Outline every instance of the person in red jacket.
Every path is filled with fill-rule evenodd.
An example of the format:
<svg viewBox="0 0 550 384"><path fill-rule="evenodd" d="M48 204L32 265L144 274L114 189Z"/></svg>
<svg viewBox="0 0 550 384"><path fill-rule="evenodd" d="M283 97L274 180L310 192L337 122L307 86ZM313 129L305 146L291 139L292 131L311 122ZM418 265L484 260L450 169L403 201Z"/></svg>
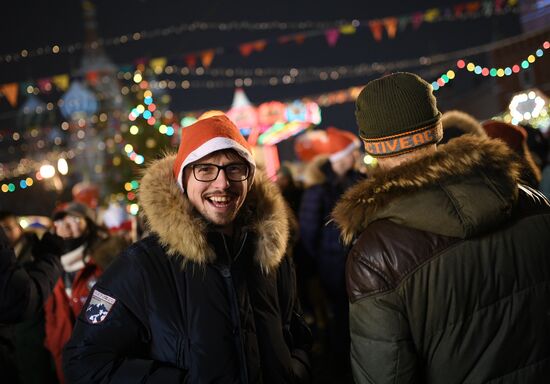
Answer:
<svg viewBox="0 0 550 384"><path fill-rule="evenodd" d="M63 348L71 336L75 321L97 279L110 262L125 246L125 242L118 238L109 237L107 231L97 225L93 219L93 212L83 204L72 202L56 210L53 217L55 233L64 239L64 253L60 258L63 269L62 275L57 281L52 294L45 304L46 326L46 337L45 344L54 357L58 377L61 383L65 382L62 370L62 352Z"/></svg>

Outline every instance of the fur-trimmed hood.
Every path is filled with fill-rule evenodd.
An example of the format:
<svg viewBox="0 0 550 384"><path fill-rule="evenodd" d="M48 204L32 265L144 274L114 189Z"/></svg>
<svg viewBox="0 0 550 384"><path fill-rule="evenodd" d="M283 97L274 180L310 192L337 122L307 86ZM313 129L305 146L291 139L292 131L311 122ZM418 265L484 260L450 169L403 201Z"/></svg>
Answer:
<svg viewBox="0 0 550 384"><path fill-rule="evenodd" d="M465 238L487 231L500 223L511 215L511 209L517 197L517 187L519 172L519 164L515 163L507 146L498 141L469 134L453 140L445 145L440 145L435 153L401 165L386 172L379 172L348 190L333 210L333 218L341 229L344 242L349 243L373 221L385 218L406 226L444 235Z"/></svg>
<svg viewBox="0 0 550 384"><path fill-rule="evenodd" d="M458 128L464 132L464 134L471 133L479 136L488 137L482 126L474 117L464 112L457 110L450 110L442 115L441 121L444 129L450 127L454 127Z"/></svg>
<svg viewBox="0 0 550 384"><path fill-rule="evenodd" d="M206 220L198 213L177 184L172 172L175 155L170 155L154 162L147 168L141 181L139 192L139 199L142 209L142 214L149 229L158 236L162 245L166 247L169 257L182 257L182 265L189 261L202 265L213 262L216 256L214 250L207 240L207 233L210 229ZM257 169L254 182L236 220L247 225L244 229L256 235L255 261L265 271L270 271L279 264L286 252L289 233L289 219L286 205L277 187L267 179L263 173Z"/></svg>

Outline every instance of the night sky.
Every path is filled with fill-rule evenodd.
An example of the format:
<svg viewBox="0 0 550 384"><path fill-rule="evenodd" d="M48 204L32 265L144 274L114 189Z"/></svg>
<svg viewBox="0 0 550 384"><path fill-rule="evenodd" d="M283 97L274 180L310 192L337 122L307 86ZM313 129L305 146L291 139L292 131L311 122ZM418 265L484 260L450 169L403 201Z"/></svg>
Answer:
<svg viewBox="0 0 550 384"><path fill-rule="evenodd" d="M305 39L302 44L276 42L281 36L308 31L303 29L222 31L218 30L196 31L131 41L125 44L103 46L105 53L118 69L132 69L139 60L147 61L156 57L167 57L167 64L183 67L186 54L216 47L223 49L224 54L216 54L210 68L241 68L245 69L274 68L305 70L312 67L357 66L361 64L383 63L448 53L481 45L522 33L518 14L511 13L506 15L422 24L418 29L409 27L399 31L394 39L383 38L380 42L375 41L369 28L362 24L353 35L341 35L336 45L331 48L323 35ZM411 2L388 0L374 2L342 0L331 2L309 1L235 1L95 0L98 38L109 39L138 32L158 30L193 22L294 22L307 21L328 23L359 21L406 15L436 7L441 9L467 3L463 1L419 1ZM42 47L57 45L63 47L84 42L85 35L81 0L59 0L54 2L38 1L18 1L6 3L3 10L4 17L0 27L0 85L13 82L35 84L38 79L64 74L74 77L81 64L83 50L6 61L7 55L19 54L24 50L35 52ZM316 80L289 85L244 87L248 97L253 104L274 100L286 101L362 85L384 73L333 80ZM170 109L176 112L229 108L233 98L234 86L214 89L196 88L170 90ZM356 130L353 102L321 108L323 120L319 128L334 126L352 131ZM441 110L449 109L478 79L471 78L451 84L438 94ZM406 68L432 81L456 63L455 59L434 66ZM0 98L0 131L13 129L17 109L9 105L5 98ZM265 38L269 43L263 51L243 57L238 49L239 44ZM282 159L293 156L293 140L288 140L278 145ZM173 78L178 84L185 78L176 74ZM25 94L19 93L19 107L25 100ZM27 210L28 206L20 206L18 210ZM483 56L472 58L486 60Z"/></svg>

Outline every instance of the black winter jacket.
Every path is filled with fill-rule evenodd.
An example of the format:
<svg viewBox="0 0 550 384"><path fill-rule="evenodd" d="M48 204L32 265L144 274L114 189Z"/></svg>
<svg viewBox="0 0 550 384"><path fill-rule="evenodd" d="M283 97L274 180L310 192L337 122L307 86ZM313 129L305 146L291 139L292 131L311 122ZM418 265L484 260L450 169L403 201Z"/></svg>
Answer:
<svg viewBox="0 0 550 384"><path fill-rule="evenodd" d="M67 381L86 383L98 382L197 383L297 383L309 381L308 349L311 342L309 330L301 318L296 297L294 273L291 260L284 257L288 234L288 219L282 198L275 186L258 175L237 220L241 229L232 239L212 231L194 211L171 176L173 156L153 164L141 183L141 202L153 235L131 246L101 277L78 320L72 337L65 350L64 364ZM174 201L173 206L162 206L165 201Z"/></svg>
<svg viewBox="0 0 550 384"><path fill-rule="evenodd" d="M340 233L335 223L330 220L330 214L342 194L350 187L365 177L355 170L349 170L343 178L339 178L332 169L328 158L319 157L310 164L306 170L306 181L308 186L302 196L299 215L300 233L302 243L309 257L315 260L322 280L330 291L337 289L343 280L345 262L349 249L340 240Z"/></svg>

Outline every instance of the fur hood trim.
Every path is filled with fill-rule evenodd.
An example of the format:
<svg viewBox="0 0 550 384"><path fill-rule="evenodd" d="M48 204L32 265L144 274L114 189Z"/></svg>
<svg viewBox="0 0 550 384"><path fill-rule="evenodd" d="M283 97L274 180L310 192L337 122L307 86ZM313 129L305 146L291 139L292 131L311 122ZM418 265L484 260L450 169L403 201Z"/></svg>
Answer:
<svg viewBox="0 0 550 384"><path fill-rule="evenodd" d="M162 159L154 161L145 171L139 190L139 199L142 209L142 214L150 231L158 235L160 242L167 250L168 255L172 257L182 257L182 267L189 261L202 265L213 262L216 257L214 250L207 242L208 223L194 208L173 177L172 170L176 155L171 154ZM286 205L277 187L265 177L264 173L257 170L253 184L236 220L246 224L245 230L255 233L257 237L255 261L267 273L278 266L285 254L289 235L289 220Z"/></svg>
<svg viewBox="0 0 550 384"><path fill-rule="evenodd" d="M446 112L442 115L441 122L444 130L448 128L454 127L459 129L465 133L463 134L474 134L478 136L484 137L488 137L485 131L480 123L472 116L464 112L457 110L453 110Z"/></svg>
<svg viewBox="0 0 550 384"><path fill-rule="evenodd" d="M341 229L343 242L350 244L354 237L365 230L369 223L377 219L382 210L387 209L393 205L389 204L399 197L407 197L428 187L438 188L441 184L454 180L464 180L482 173L492 180L498 180L499 186L505 199L516 199L519 173L519 165L513 160L511 151L506 145L499 141L468 134L455 139L444 145L438 146L435 153L401 165L386 172L376 172L370 178L355 185L346 192L337 204L332 213L333 218Z"/></svg>

